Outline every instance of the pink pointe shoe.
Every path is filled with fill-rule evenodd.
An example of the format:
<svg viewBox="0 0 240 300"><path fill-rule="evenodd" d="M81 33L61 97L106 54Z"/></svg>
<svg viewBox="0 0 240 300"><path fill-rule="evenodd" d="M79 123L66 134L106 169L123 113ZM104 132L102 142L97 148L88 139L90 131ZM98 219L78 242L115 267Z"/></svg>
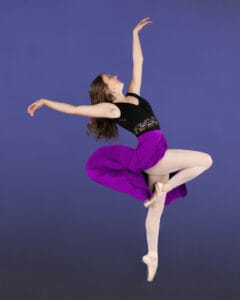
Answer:
<svg viewBox="0 0 240 300"><path fill-rule="evenodd" d="M169 184L167 183L165 184L159 181L154 184L154 188L153 191L154 193L150 199L144 201L144 206L147 208L154 204L157 198L161 196L161 194L169 190Z"/></svg>

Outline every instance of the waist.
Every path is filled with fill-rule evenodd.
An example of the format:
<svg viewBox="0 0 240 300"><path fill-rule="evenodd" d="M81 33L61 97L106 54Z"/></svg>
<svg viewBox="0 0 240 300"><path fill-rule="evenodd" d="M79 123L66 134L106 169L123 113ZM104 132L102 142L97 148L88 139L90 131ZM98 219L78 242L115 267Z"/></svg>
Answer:
<svg viewBox="0 0 240 300"><path fill-rule="evenodd" d="M160 125L158 121L155 117L156 116L152 116L148 118L147 118L140 122L135 125L133 129L134 134L138 137L139 136L146 132L153 130L160 129Z"/></svg>

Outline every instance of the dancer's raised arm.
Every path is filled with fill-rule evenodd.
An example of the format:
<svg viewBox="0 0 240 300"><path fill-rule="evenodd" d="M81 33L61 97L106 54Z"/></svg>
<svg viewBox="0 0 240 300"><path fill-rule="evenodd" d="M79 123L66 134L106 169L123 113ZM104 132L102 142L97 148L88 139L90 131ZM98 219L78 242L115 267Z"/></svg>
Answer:
<svg viewBox="0 0 240 300"><path fill-rule="evenodd" d="M84 116L88 117L105 118L115 118L116 116L116 110L114 105L113 104L104 102L105 103L100 103L93 105L83 105L77 106L66 103L54 101L42 98L38 100L29 105L27 109L28 113L33 117L35 111L45 105L46 106L54 110L65 113L70 114Z"/></svg>
<svg viewBox="0 0 240 300"><path fill-rule="evenodd" d="M132 77L129 84L128 91L140 95L141 84L142 80L142 74L143 56L138 32L146 25L152 22L149 17L148 17L139 22L134 29L132 33L133 38L132 51L133 64Z"/></svg>

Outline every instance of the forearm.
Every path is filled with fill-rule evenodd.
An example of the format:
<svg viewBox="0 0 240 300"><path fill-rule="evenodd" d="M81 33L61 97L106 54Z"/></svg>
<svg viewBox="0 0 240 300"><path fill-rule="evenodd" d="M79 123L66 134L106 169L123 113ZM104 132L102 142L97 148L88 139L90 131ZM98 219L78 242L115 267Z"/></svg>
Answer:
<svg viewBox="0 0 240 300"><path fill-rule="evenodd" d="M75 106L67 103L59 102L54 101L46 99L43 99L44 103L44 105L54 110L65 113L69 114L73 114L74 112L74 110Z"/></svg>
<svg viewBox="0 0 240 300"><path fill-rule="evenodd" d="M138 62L142 63L143 61L143 56L142 52L141 45L138 32L137 32L133 30L133 41L132 52L133 62L136 63L140 63Z"/></svg>

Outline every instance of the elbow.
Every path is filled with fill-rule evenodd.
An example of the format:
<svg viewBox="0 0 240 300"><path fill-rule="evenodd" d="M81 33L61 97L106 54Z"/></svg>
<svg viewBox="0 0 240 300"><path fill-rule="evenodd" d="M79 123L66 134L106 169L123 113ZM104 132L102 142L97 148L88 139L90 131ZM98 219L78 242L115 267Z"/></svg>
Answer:
<svg viewBox="0 0 240 300"><path fill-rule="evenodd" d="M78 111L78 106L74 106L73 104L73 107L71 109L71 114L73 115L77 115L78 113L77 109Z"/></svg>

